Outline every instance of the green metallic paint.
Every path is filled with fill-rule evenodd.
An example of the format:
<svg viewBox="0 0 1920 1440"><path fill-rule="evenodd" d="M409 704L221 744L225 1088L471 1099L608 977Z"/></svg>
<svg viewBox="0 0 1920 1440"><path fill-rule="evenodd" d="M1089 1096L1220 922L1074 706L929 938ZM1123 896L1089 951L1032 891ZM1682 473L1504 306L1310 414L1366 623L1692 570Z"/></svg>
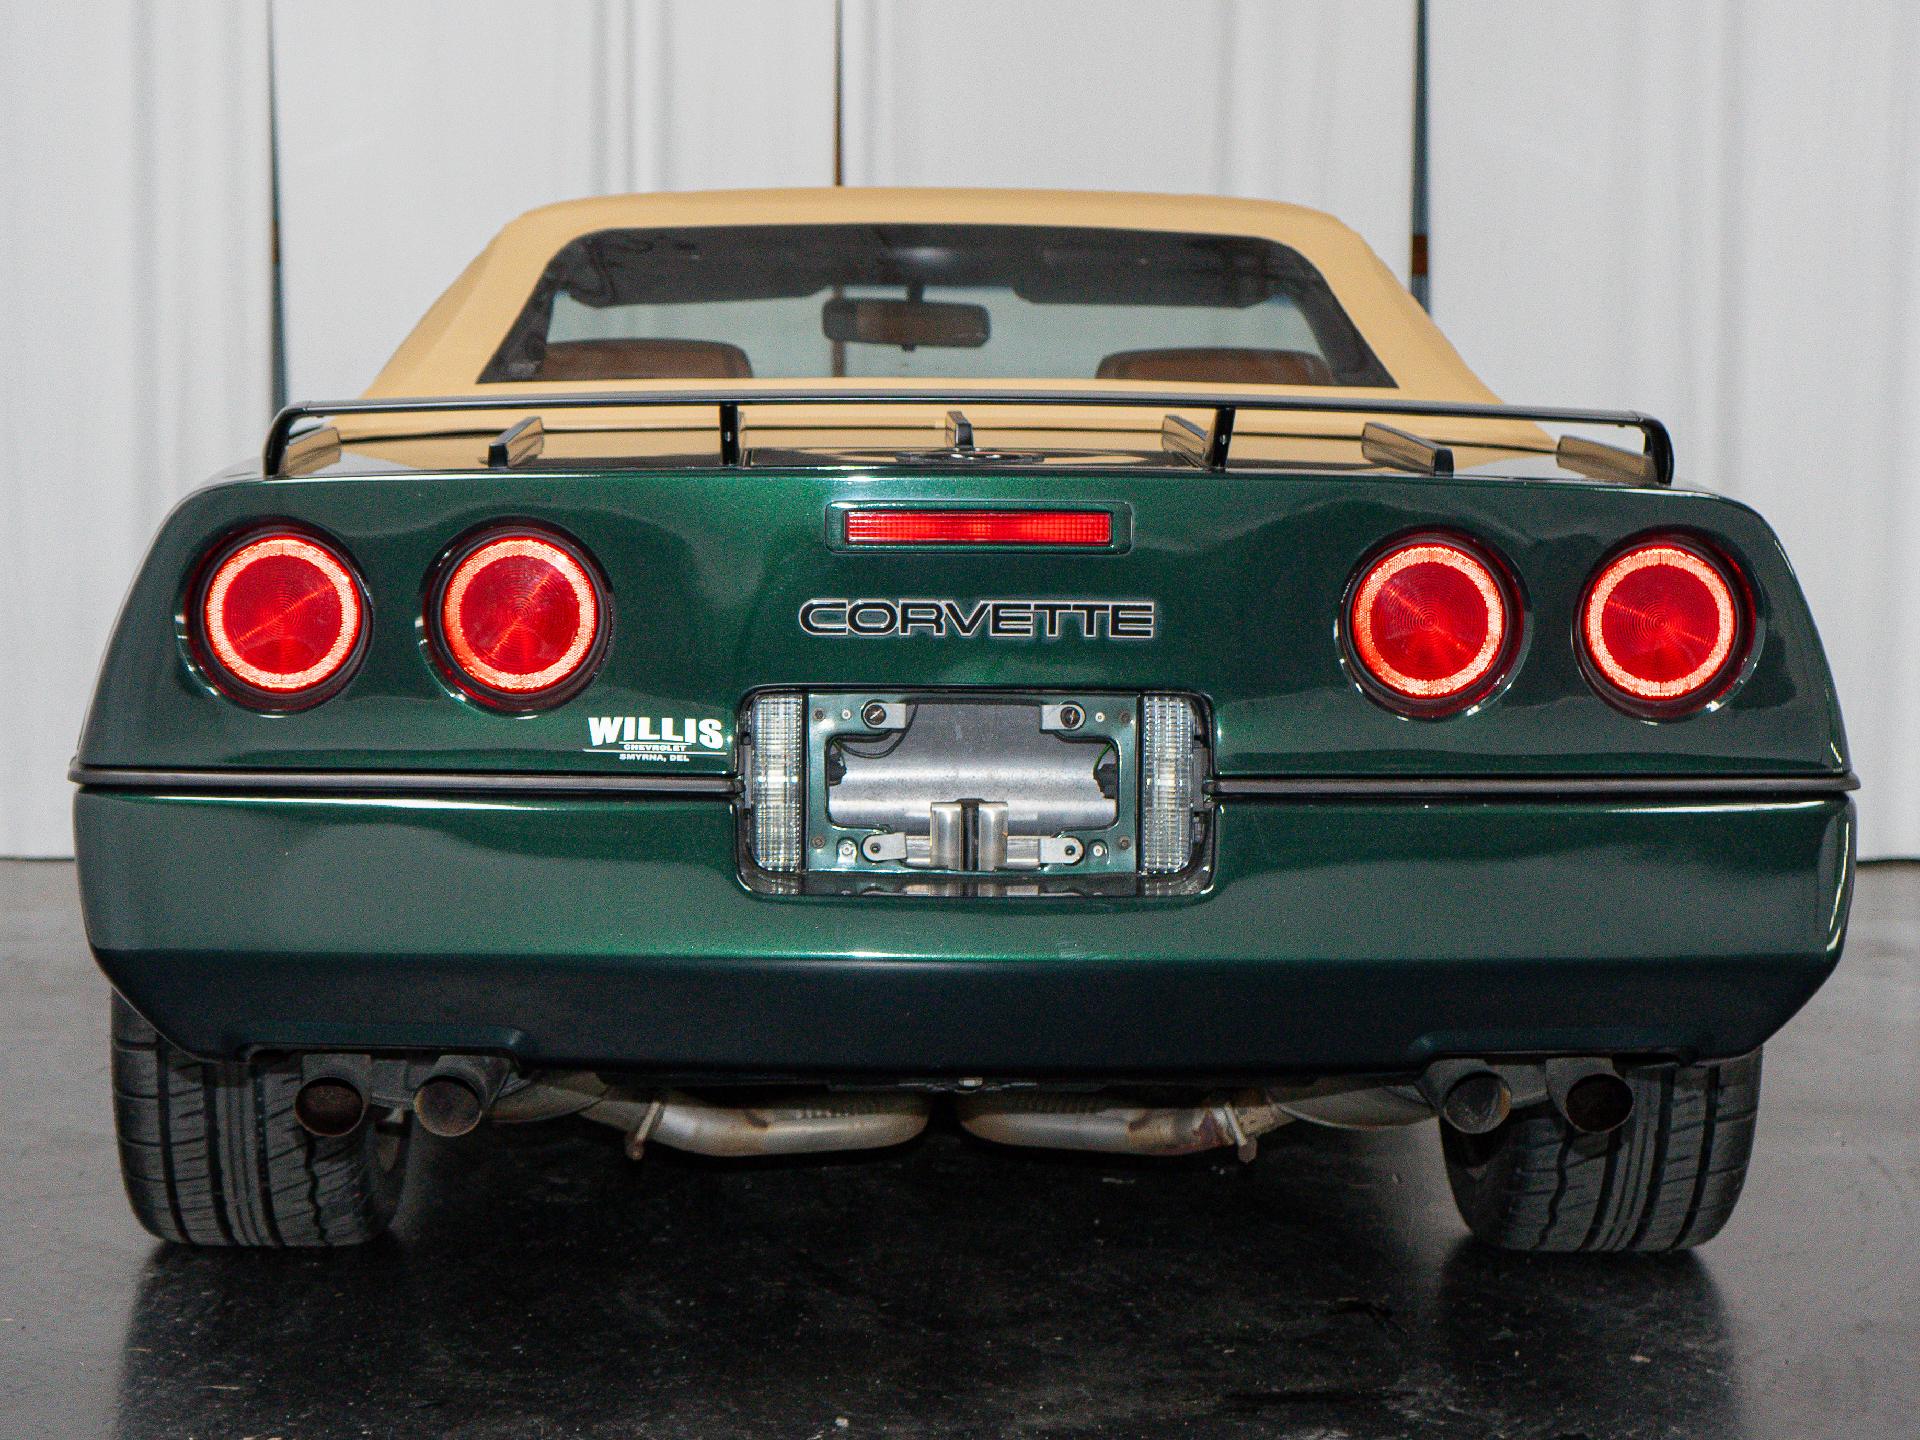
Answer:
<svg viewBox="0 0 1920 1440"><path fill-rule="evenodd" d="M1221 776L1754 777L1843 775L1848 764L1837 704L1810 615L1772 532L1746 507L1698 493L1508 479L1129 471L743 471L368 473L225 482L195 493L170 516L127 600L81 744L84 766L183 770L730 775L737 708L754 689L1192 692L1207 702ZM736 865L736 816L725 799L131 793L85 785L76 798L76 842L89 938L111 980L174 1040L204 1054L263 1047L505 1050L527 1061L716 1076L1403 1073L1438 1055L1535 1052L1730 1055L1755 1047L1791 1016L1837 962L1849 895L1853 810L1846 798L1222 800L1215 814L1215 866L1201 894L1176 897L776 898L748 893ZM435 669L420 616L428 576L458 537L509 518L559 528L591 549L610 587L614 630L594 681L554 710L502 715L462 698ZM1433 528L1464 533L1503 556L1527 605L1521 658L1511 680L1472 712L1436 722L1404 719L1366 698L1343 667L1338 610L1357 563L1393 536ZM338 696L302 713L263 716L220 696L191 666L184 597L210 546L270 519L331 535L361 569L371 609L365 661ZM1757 603L1756 635L1743 677L1713 710L1660 725L1627 716L1592 692L1573 650L1576 602L1592 568L1630 536L1667 529L1697 535L1739 567ZM1129 518L1130 549L1099 552L834 551L826 541L828 507L851 502L1108 504ZM800 605L817 596L1154 600L1159 628L1150 640L814 637L798 628ZM728 744L669 765L588 752L590 715L722 722Z"/></svg>
<svg viewBox="0 0 1920 1440"><path fill-rule="evenodd" d="M1703 493L1508 479L1131 471L745 471L360 473L221 483L190 496L168 520L130 594L105 665L79 757L101 767L593 771L622 764L586 751L589 714L719 718L731 729L742 697L759 687L1177 689L1206 695L1216 723L1216 767L1225 774L1820 774L1846 770L1845 744L1828 670L1802 596L1770 530L1745 506ZM616 627L599 675L581 694L552 710L505 716L458 697L434 670L421 634L422 587L436 560L459 535L511 516L556 526L586 543L607 573ZM364 664L338 697L301 714L260 716L220 696L190 669L178 624L189 575L220 538L268 518L290 519L338 538L362 570L370 594L372 631ZM1336 630L1340 598L1359 559L1396 533L1435 528L1464 531L1510 563L1530 606L1524 655L1510 683L1475 712L1439 721L1407 721L1365 698L1344 671ZM1715 710L1659 725L1623 715L1592 692L1574 656L1577 595L1596 562L1630 535L1671 527L1701 535L1742 568L1757 600L1760 625L1746 675ZM1093 553L834 552L824 540L827 506L854 501L1112 503L1131 515L1131 550ZM1152 641L817 638L799 631L797 609L813 596L1152 598L1160 609ZM696 754L675 771L726 773L734 757Z"/></svg>
<svg viewBox="0 0 1920 1440"><path fill-rule="evenodd" d="M132 795L85 788L75 803L87 932L111 980L172 1038L202 1053L237 1054L253 1046L501 1049L533 1063L628 1065L690 1074L1141 1074L1407 1070L1438 1054L1517 1052L1734 1054L1755 1047L1793 1014L1838 960L1851 875L1852 802L1840 797L1760 803L1223 803L1219 813L1219 867L1207 894L1184 899L768 899L746 893L734 869L731 807L713 800L513 800Z"/></svg>

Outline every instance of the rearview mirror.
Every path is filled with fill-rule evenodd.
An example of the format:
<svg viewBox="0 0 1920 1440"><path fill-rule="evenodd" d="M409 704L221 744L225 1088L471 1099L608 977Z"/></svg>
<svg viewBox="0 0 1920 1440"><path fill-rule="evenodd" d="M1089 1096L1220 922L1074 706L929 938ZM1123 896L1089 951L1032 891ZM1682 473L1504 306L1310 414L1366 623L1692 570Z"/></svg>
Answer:
<svg viewBox="0 0 1920 1440"><path fill-rule="evenodd" d="M905 350L921 346L952 348L979 348L987 342L990 332L988 311L982 305L898 299L838 299L827 300L822 313L824 333L832 341L899 346Z"/></svg>

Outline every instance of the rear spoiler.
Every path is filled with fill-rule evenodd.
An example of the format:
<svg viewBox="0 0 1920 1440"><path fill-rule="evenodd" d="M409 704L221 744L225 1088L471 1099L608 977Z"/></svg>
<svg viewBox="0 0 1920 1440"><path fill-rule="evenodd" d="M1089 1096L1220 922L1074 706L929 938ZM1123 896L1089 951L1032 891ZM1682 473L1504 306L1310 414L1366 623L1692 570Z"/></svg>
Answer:
<svg viewBox="0 0 1920 1440"><path fill-rule="evenodd" d="M1554 453L1558 463L1587 477L1643 486L1666 486L1673 481L1674 457L1670 434L1659 419L1634 411L1530 407L1459 402L1181 392L1033 388L953 390L784 388L763 390L692 390L364 399L294 404L280 411L270 424L262 464L268 478L286 473L291 451L308 450L316 457L336 455L340 436L329 427L293 435L299 422L346 416L474 412L542 413L561 410L714 407L720 465L734 468L744 464L740 417L742 407L820 405L919 405L1113 407L1157 410L1163 413L1163 446L1171 453L1209 470L1226 470L1239 412L1342 414L1410 420L1449 418L1618 427L1639 431L1643 448L1633 451L1571 436L1560 439ZM1381 423L1367 425L1363 443L1373 461L1440 474L1452 471L1452 450L1406 430ZM490 465L512 464L539 452L527 421L521 419L490 445ZM1205 430L1179 416L1182 411L1211 411L1211 424Z"/></svg>

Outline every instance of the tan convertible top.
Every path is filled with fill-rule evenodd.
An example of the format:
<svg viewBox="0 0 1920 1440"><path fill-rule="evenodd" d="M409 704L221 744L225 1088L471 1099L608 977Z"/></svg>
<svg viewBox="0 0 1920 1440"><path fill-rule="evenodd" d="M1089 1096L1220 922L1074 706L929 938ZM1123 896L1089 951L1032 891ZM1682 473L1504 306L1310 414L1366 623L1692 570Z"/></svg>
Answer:
<svg viewBox="0 0 1920 1440"><path fill-rule="evenodd" d="M1494 400L1422 309L1356 233L1323 212L1271 201L1168 195L1035 190L822 188L645 194L577 200L536 209L510 223L429 310L366 392L368 398L636 389L632 380L477 382L550 261L563 246L583 235L610 228L843 223L1035 224L1244 235L1277 241L1297 251L1319 271L1361 334L1396 382L1394 387L1254 386L1255 391L1290 392L1486 402ZM1006 381L914 381L888 382L900 388L1004 388ZM702 388L710 381L648 381L645 389ZM1062 376L1082 388L1127 388L1127 383ZM820 379L822 387L871 388L872 379ZM737 387L749 392L757 382L742 380ZM758 382L775 389L792 381Z"/></svg>
<svg viewBox="0 0 1920 1440"><path fill-rule="evenodd" d="M941 452L955 442L941 437L955 421L979 433L980 458L1055 464L1181 464L1202 435L1207 466L1237 465L1433 471L1541 459L1590 477L1639 483L1671 479L1671 446L1658 422L1635 414L1511 409L1469 413L1499 403L1360 236L1326 213L1278 202L1193 196L1059 191L825 188L628 195L580 200L539 208L510 223L431 307L359 402L318 402L282 411L267 445L270 474L385 465L436 471L497 464L505 444L550 463L731 464L788 457ZM847 377L688 379L480 380L558 252L577 238L607 229L829 224L1014 224L1246 236L1287 245L1316 269L1393 383L1373 386L1310 384L1137 381L1070 376L1017 379ZM1644 456L1581 441L1573 457L1535 422L1639 428L1647 441ZM335 417L289 447L298 422ZM591 403L594 395L633 396L635 403ZM538 443L524 432L538 420L544 427Z"/></svg>

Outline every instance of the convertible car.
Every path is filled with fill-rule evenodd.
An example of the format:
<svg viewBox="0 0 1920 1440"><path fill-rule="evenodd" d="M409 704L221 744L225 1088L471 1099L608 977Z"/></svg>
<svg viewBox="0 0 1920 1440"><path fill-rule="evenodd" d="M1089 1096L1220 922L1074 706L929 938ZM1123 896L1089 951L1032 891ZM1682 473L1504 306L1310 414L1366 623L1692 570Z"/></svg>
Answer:
<svg viewBox="0 0 1920 1440"><path fill-rule="evenodd" d="M988 1142L1139 1154L1239 1153L1291 1122L1362 1128L1436 1120L1459 1210L1482 1240L1519 1250L1662 1251L1710 1239L1735 1207L1753 1143L1762 1049L1838 961L1850 898L1854 788L1834 689L1803 595L1768 525L1734 501L1676 487L1667 431L1644 414L1500 405L1361 239L1324 214L1268 202L1064 193L834 190L610 197L544 208L511 224L434 305L361 399L294 405L273 420L262 455L194 493L165 521L119 618L76 758L76 839L88 940L112 984L115 1115L132 1208L156 1236L199 1245L351 1245L393 1215L414 1124L437 1136L575 1114L616 1127L635 1158L650 1144L722 1156L861 1149L908 1142L935 1118Z"/></svg>

